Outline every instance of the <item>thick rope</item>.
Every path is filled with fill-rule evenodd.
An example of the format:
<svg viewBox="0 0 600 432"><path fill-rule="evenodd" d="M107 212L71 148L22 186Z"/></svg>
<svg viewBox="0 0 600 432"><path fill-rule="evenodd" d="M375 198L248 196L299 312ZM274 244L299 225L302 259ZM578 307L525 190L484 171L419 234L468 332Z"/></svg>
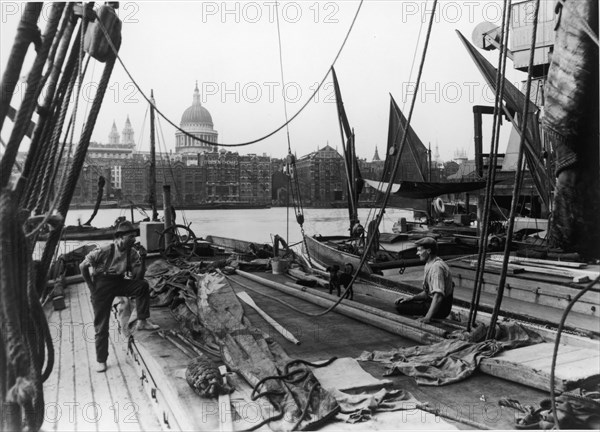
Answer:
<svg viewBox="0 0 600 432"><path fill-rule="evenodd" d="M43 127L44 131L41 140L32 140L32 146L35 142L36 147L43 145L44 151L46 154L43 160L43 164L35 172L44 174L36 176L40 182L41 193L38 193L37 207L38 213L43 213L45 204L47 201L49 184L55 164L55 159L60 147L59 136L61 130L64 123L64 104L68 105L72 89L70 84L65 95L63 82L69 82L69 74L73 75L70 69L66 69L64 76L55 95L56 88L58 84L60 71L65 60L74 28L74 22L69 18L68 20L69 24L62 41L57 61L53 69L46 92L46 96L43 106L44 110L52 111L51 121L44 120L44 124L38 124L38 127ZM70 8L67 8L67 12L70 13ZM59 108L63 106L62 110Z"/></svg>
<svg viewBox="0 0 600 432"><path fill-rule="evenodd" d="M515 216L518 204L523 177L523 160L524 154L525 132L528 123L532 76L538 23L538 17L540 5L540 0L536 0L534 11L534 18L531 39L527 81L525 98L521 120L521 126L522 132L520 136L520 140L517 167L513 189L510 213L509 215L505 246L503 259L496 299L487 334L487 339L494 339L495 328L502 302L506 281L509 257L511 249Z"/></svg>
<svg viewBox="0 0 600 432"><path fill-rule="evenodd" d="M3 124L9 109L12 96L20 77L22 66L30 44L34 42L36 47L41 44L41 37L37 22L43 6L42 2L32 2L26 4L21 17L11 52L7 64L6 70L4 71L0 85L0 130L2 130Z"/></svg>
<svg viewBox="0 0 600 432"><path fill-rule="evenodd" d="M0 317L3 327L0 342L0 353L3 357L0 363L3 367L0 373L0 402L7 416L0 420L0 424L10 430L39 430L44 419L43 379L49 375L54 361L52 343L46 320L34 288L32 262L18 212L17 200L13 192L6 188L0 192L0 274ZM46 371L42 374L46 346L48 350L48 363Z"/></svg>
<svg viewBox="0 0 600 432"><path fill-rule="evenodd" d="M27 130L41 90L40 81L43 69L59 23L62 12L65 6L65 3L53 3L50 15L43 38L43 42L28 76L27 87L22 103L16 117L14 125L9 140L7 144L5 153L0 163L0 188L4 188L8 184L20 145Z"/></svg>
<svg viewBox="0 0 600 432"><path fill-rule="evenodd" d="M72 164L67 174L65 181L65 185L61 192L57 208L58 213L65 217L68 212L71 200L75 190L79 176L83 166L93 130L101 107L102 103L115 62L114 57L107 61L93 102L75 153ZM41 260L37 277L37 286L43 286L45 282L52 257L61 235L61 229L57 229L50 232Z"/></svg>
<svg viewBox="0 0 600 432"><path fill-rule="evenodd" d="M412 98L408 116L399 147L401 149L403 148L407 139L408 133L412 118L420 84L432 31L438 0L434 0L431 14L421 59L417 76L416 83L415 92ZM331 308L326 311L333 310L341 301L345 296L346 292L351 288L357 278L360 271L367 259L369 250L371 249L376 236L371 236L364 249L359 265L343 295L340 298ZM378 214L375 220L377 222L372 226L376 231L379 227L384 216L385 210L391 194L391 190L393 186L393 182L389 181L384 197L382 205L382 209ZM391 175L391 179L395 178L397 172L400 164L400 156L402 152L400 149L397 153Z"/></svg>
<svg viewBox="0 0 600 432"><path fill-rule="evenodd" d="M496 76L496 88L494 112L491 144L490 149L490 159L485 197L484 202L483 219L480 223L481 229L478 248L478 261L474 287L467 324L467 330L471 330L471 326L475 325L482 287L484 269L485 267L485 258L487 251L487 240L492 199L494 187L499 139L500 120L504 89L504 80L506 65L511 9L511 0L504 0L504 8L501 29L502 46L499 52L497 75Z"/></svg>

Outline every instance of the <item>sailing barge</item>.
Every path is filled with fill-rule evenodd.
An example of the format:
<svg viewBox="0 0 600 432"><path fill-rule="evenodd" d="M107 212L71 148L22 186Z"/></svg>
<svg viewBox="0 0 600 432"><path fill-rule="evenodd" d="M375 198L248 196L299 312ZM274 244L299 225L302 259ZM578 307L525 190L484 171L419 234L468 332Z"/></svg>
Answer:
<svg viewBox="0 0 600 432"><path fill-rule="evenodd" d="M152 315L162 328L159 332L130 334L126 315L127 298L117 305L109 368L105 374L92 373L91 311L88 290L80 282L66 286L60 279L47 286L46 276L64 221L50 214L46 183L33 181L35 172L50 180L56 172L55 160L67 106L80 65L78 36L71 54L66 55L71 36L90 27L94 55L107 63L76 152L55 206L61 216L67 213L120 42L120 24L110 3L94 13L90 5L54 3L41 41L32 30L41 12L41 4L27 4L16 45L38 42L38 57L28 77L30 82L0 165L0 254L2 274L0 290L3 319L0 386L3 429L103 430L110 429L230 430L357 429L425 429L542 427L562 422L562 426L597 427L598 402L586 390L598 388L598 335L595 327L584 335L561 334L560 344L556 332L503 323L489 326L505 333L481 342L448 338L453 334L475 339L488 317L482 312L476 329L458 319L429 325L393 314L382 289L374 289L375 279L356 283L356 301L341 300L295 282L325 283L318 275L293 272L294 281L281 274L252 275L239 269L242 260L236 257L237 267L209 260L179 260L178 267L160 259L152 263L146 276L152 280L157 306ZM41 119L33 132L31 150L19 180L11 184L10 177L19 145L32 114L36 100L45 84L49 87L39 110ZM40 263L34 267L28 245L46 222L54 224ZM12 95L22 60L17 48L2 83L2 95ZM22 207L33 211L25 237L22 224ZM437 362L461 365L459 374L439 368ZM0 125L4 120L10 101L1 100ZM42 310L38 297L51 290L52 294ZM587 409L593 413L582 418L571 412ZM43 66L49 59L51 72L42 79ZM418 363L419 353L438 357ZM563 24L574 17L571 11L563 13ZM423 386L415 383L444 384L448 386ZM542 402L550 392L552 405ZM553 399L561 392L558 406ZM471 378L455 382L469 373ZM223 362L229 369L216 368ZM60 77L63 61L66 73ZM567 163L564 170L575 169Z"/></svg>

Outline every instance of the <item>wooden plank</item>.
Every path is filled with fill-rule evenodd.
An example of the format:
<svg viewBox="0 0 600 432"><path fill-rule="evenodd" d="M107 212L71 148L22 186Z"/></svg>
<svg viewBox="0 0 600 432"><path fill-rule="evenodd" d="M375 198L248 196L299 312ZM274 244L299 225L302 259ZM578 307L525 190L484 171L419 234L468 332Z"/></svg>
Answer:
<svg viewBox="0 0 600 432"><path fill-rule="evenodd" d="M51 337L54 345L55 355L55 361L53 370L48 379L43 385L45 408L44 422L40 430L51 431L56 431L58 421L62 413L62 407L59 405L58 398L61 382L62 356L62 341L61 332L63 315L70 313L69 310L70 303L68 291L66 289L65 298L67 305L67 309L60 311L54 311L51 303L45 306Z"/></svg>
<svg viewBox="0 0 600 432"><path fill-rule="evenodd" d="M513 361L519 363L535 362L535 361L545 357L551 356L555 345L551 343L541 343L524 347L503 351L499 356L508 361ZM561 344L559 348L559 355L582 351L582 348Z"/></svg>
<svg viewBox="0 0 600 432"><path fill-rule="evenodd" d="M78 417L75 408L76 401L75 386L75 362L73 344L71 333L73 325L72 309L76 301L74 297L73 290L66 290L69 294L69 298L65 299L67 303L67 308L59 312L61 317L60 333L61 355L56 361L60 368L59 374L58 390L55 401L60 411L57 421L54 425L54 429L58 431L64 431L77 430Z"/></svg>
<svg viewBox="0 0 600 432"><path fill-rule="evenodd" d="M340 303L336 308L335 312L342 314L396 334L400 335L420 343L431 343L442 340L440 336L424 331L416 327L423 323L416 323L412 326L394 321L359 310L353 307L349 307ZM301 290L296 289L256 276L252 274L237 270L236 273L246 278L291 295L327 308L333 305L334 301L330 300L314 295L306 293Z"/></svg>
<svg viewBox="0 0 600 432"><path fill-rule="evenodd" d="M447 331L432 325L424 323L413 318L386 311L355 301L343 299L340 304L352 308L399 323L411 327L442 337L446 336ZM340 299L332 294L325 293L299 285L290 282L286 282L285 285L315 296L334 302ZM398 298L397 294L394 300Z"/></svg>
<svg viewBox="0 0 600 432"><path fill-rule="evenodd" d="M84 315L83 306L87 301L84 290L79 286L73 290L72 296L71 309L73 320L73 325L71 332L74 350L73 354L74 358L75 399L79 405L78 411L81 415L77 422L77 431L107 430L115 427L114 422L112 426L107 420L111 418L109 409L113 402L111 396L104 393L92 379L92 374L99 375L96 371L94 334L86 331L86 324L94 323L90 313Z"/></svg>
<svg viewBox="0 0 600 432"><path fill-rule="evenodd" d="M261 308L257 306L251 297L245 292L240 292L236 294L239 298L251 307L276 330L289 341L299 346L300 342L294 336L294 335L262 310Z"/></svg>
<svg viewBox="0 0 600 432"><path fill-rule="evenodd" d="M544 343L531 346L505 351L494 357L481 360L480 369L485 373L515 382L522 383L543 390L550 390L550 370L554 343ZM561 345L557 357L557 366L555 370L555 383L557 391L565 391L575 388L584 382L600 382L599 351ZM537 359L534 357L537 352Z"/></svg>
<svg viewBox="0 0 600 432"><path fill-rule="evenodd" d="M586 263L549 260L530 258L524 257L512 256L509 258L509 262L520 264L538 264L542 266L561 267L565 267L575 269L579 269L587 267ZM497 261L503 261L503 255L494 254L490 255L490 259Z"/></svg>
<svg viewBox="0 0 600 432"><path fill-rule="evenodd" d="M546 281L529 277L523 273L518 275L508 275L506 279L506 286L512 289L516 289L533 292L539 294L570 301L573 297L581 292L582 287L572 283L559 280L555 277L551 280ZM475 280L475 269L453 264L451 268L453 276L464 278L471 281ZM580 301L597 305L600 304L600 290L596 289L592 289L581 297ZM500 278L499 272L487 268L484 274L484 278L487 282L498 285Z"/></svg>
<svg viewBox="0 0 600 432"><path fill-rule="evenodd" d="M575 282L583 282L595 279L600 275L596 272L594 272L576 269L567 269L544 267L538 267L531 265L520 264L518 265L509 263L508 268L513 270L517 268L522 269L527 272L547 274L556 276L560 276L568 278L572 278ZM491 260L486 260L486 265L495 266L502 261Z"/></svg>
<svg viewBox="0 0 600 432"><path fill-rule="evenodd" d="M229 432L234 430L233 425L231 402L230 397L228 393L219 394L218 398L219 416L219 428L220 432ZM219 369L224 386L227 387L227 371L226 366L222 365Z"/></svg>
<svg viewBox="0 0 600 432"><path fill-rule="evenodd" d="M186 368L189 359L171 344L157 335L150 335L143 341L136 340L136 344L144 363L149 370L153 378L168 404L175 418L170 420L172 429L178 427L182 430L218 430L218 402L211 399L202 398L195 394L181 374L181 370Z"/></svg>
<svg viewBox="0 0 600 432"><path fill-rule="evenodd" d="M568 305L573 297L566 291L563 295L557 296L549 294L544 290L549 286L547 285L543 289L534 282L527 288L522 288L515 284L516 276L511 276L507 278L504 292L504 298L511 298L532 304L537 304L552 307L563 311ZM573 306L571 311L596 317L600 317L600 293L596 292L588 292L581 297ZM458 287L472 290L474 285L474 272L469 272L457 271L453 267L454 280ZM486 271L484 275L482 289L485 292L496 295L498 288L497 281L500 277ZM551 286L549 290L554 290ZM554 288L563 288L559 286Z"/></svg>

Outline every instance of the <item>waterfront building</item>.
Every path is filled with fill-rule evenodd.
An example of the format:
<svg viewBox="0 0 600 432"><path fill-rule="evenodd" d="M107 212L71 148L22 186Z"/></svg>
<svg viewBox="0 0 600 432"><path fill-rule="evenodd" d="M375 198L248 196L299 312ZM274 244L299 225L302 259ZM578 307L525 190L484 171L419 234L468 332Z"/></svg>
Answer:
<svg viewBox="0 0 600 432"><path fill-rule="evenodd" d="M308 206L322 207L329 206L342 206L346 205L346 198L347 194L344 167L344 161L341 155L334 149L327 144L325 147L300 158L296 162L296 167L303 203Z"/></svg>

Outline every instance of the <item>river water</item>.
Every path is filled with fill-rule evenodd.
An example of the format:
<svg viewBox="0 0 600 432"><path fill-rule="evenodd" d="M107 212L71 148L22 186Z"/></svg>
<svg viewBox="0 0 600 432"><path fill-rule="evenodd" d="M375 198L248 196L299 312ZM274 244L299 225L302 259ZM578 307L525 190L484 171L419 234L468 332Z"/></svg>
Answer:
<svg viewBox="0 0 600 432"><path fill-rule="evenodd" d="M273 235L278 234L287 240L289 245L301 241L302 236L292 208L275 207L266 209L196 210L177 211L176 223L183 224L184 220L192 223L190 227L197 237L205 237L209 235L214 235L262 243L270 242ZM347 235L349 226L347 209L304 209L304 229L306 234L339 235ZM124 216L130 219L130 209L105 209L99 211L91 225L103 227L112 225L118 216ZM391 208L386 210L380 229L381 232L391 232L393 224L402 216L412 221L412 211ZM83 223L90 217L92 209L73 209L68 212L66 221L67 225L76 225L79 218ZM377 209L366 209L359 209L359 218L365 227L369 216L373 218L376 214ZM135 211L134 216L136 220L144 219L141 213ZM159 217L163 215L160 211Z"/></svg>

